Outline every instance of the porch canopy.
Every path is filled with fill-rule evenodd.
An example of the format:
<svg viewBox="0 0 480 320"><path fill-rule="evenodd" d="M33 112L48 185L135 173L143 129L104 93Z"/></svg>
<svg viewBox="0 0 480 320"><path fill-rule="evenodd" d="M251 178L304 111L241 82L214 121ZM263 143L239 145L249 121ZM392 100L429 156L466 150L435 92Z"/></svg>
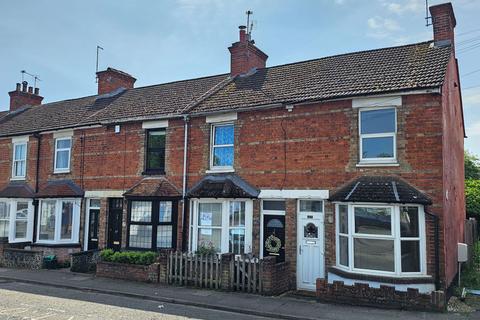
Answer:
<svg viewBox="0 0 480 320"><path fill-rule="evenodd" d="M179 198L183 195L176 186L164 177L148 177L143 179L136 184L131 188L124 193L125 198L156 198L160 197L169 198Z"/></svg>
<svg viewBox="0 0 480 320"><path fill-rule="evenodd" d="M261 190L259 190L238 176L233 174L220 175L207 175L191 188L187 195L190 198L257 198Z"/></svg>
<svg viewBox="0 0 480 320"><path fill-rule="evenodd" d="M27 184L24 182L11 182L1 190L0 191L0 198L34 198L35 194L33 189Z"/></svg>
<svg viewBox="0 0 480 320"><path fill-rule="evenodd" d="M361 176L348 183L329 196L329 201L342 202L356 202L379 203L395 203L431 205L432 201L429 197L402 179L391 176Z"/></svg>
<svg viewBox="0 0 480 320"><path fill-rule="evenodd" d="M73 182L72 180L51 180L41 187L39 191L36 195L37 198L80 198L84 196L84 190Z"/></svg>

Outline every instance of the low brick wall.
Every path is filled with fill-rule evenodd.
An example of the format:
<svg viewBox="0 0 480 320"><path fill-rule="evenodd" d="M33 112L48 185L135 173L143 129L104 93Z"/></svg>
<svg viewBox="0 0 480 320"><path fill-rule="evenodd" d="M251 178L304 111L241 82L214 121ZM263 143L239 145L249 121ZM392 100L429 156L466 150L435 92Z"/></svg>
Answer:
<svg viewBox="0 0 480 320"><path fill-rule="evenodd" d="M397 291L394 286L381 285L380 288L372 288L367 284L356 283L354 286L345 285L343 281L336 281L330 283L325 279L317 279L316 288L317 300L322 302L339 303L343 303L353 305L369 306L373 307L412 310L445 312L446 302L445 292L441 291L435 291L430 294L425 294L419 293L418 289L407 289L407 291Z"/></svg>
<svg viewBox="0 0 480 320"><path fill-rule="evenodd" d="M145 282L150 282L157 283L159 280L159 263L155 263L148 266L137 265L129 264L115 263L109 262L101 261L97 263L96 272L96 276L101 277L134 281Z"/></svg>
<svg viewBox="0 0 480 320"><path fill-rule="evenodd" d="M10 268L40 269L43 267L43 251L28 250L9 248L3 248L3 266Z"/></svg>
<svg viewBox="0 0 480 320"><path fill-rule="evenodd" d="M265 257L263 260L262 280L263 290L262 295L278 295L290 290L290 284L289 277L285 275L287 275L289 271L289 262L282 262L276 263L276 257Z"/></svg>
<svg viewBox="0 0 480 320"><path fill-rule="evenodd" d="M78 246L80 245L72 247L68 246L63 247L59 246L52 246L54 247L49 246L45 246L32 244L30 246L32 250L39 250L43 251L45 256L51 255L55 255L56 256L59 263L70 262L72 252L73 253L80 252L82 247Z"/></svg>
<svg viewBox="0 0 480 320"><path fill-rule="evenodd" d="M100 257L99 250L91 250L87 251L83 251L76 253L71 253L71 265L70 270L73 272L78 272L82 273L95 272L96 268L98 262Z"/></svg>

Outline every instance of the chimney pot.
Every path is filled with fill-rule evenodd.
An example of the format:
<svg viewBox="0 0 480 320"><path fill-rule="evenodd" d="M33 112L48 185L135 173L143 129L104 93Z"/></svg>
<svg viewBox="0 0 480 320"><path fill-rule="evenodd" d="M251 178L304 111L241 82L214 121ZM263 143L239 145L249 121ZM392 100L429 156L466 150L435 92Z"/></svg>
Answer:
<svg viewBox="0 0 480 320"><path fill-rule="evenodd" d="M20 91L21 89L21 84L20 83L16 83L16 91Z"/></svg>
<svg viewBox="0 0 480 320"><path fill-rule="evenodd" d="M34 89L34 93L35 95L39 95L39 88L38 87Z"/></svg>
<svg viewBox="0 0 480 320"><path fill-rule="evenodd" d="M22 84L22 90L23 92L27 92L28 81L27 83L27 81L23 81Z"/></svg>
<svg viewBox="0 0 480 320"><path fill-rule="evenodd" d="M28 88L28 93L31 94L33 93L33 88L34 87L30 86Z"/></svg>
<svg viewBox="0 0 480 320"><path fill-rule="evenodd" d="M242 43L246 42L247 38L246 30L246 26L241 25L240 27L239 25L239 39L241 43Z"/></svg>

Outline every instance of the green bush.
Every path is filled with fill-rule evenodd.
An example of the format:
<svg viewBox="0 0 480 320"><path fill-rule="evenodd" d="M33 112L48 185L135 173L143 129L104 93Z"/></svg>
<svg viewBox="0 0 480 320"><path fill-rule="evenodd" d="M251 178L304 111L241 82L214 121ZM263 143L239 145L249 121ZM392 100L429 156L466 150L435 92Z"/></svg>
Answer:
<svg viewBox="0 0 480 320"><path fill-rule="evenodd" d="M480 289L480 240L474 244L474 250L472 263L466 268L462 271L461 278L461 283L462 287L473 289Z"/></svg>
<svg viewBox="0 0 480 320"><path fill-rule="evenodd" d="M466 209L468 216L480 218L480 180L470 179L465 181L465 189L466 205Z"/></svg>
<svg viewBox="0 0 480 320"><path fill-rule="evenodd" d="M133 251L115 252L110 249L106 249L101 251L100 255L103 261L110 262L130 264L143 265L149 265L155 262L157 258L157 253L149 251L147 252L139 252Z"/></svg>

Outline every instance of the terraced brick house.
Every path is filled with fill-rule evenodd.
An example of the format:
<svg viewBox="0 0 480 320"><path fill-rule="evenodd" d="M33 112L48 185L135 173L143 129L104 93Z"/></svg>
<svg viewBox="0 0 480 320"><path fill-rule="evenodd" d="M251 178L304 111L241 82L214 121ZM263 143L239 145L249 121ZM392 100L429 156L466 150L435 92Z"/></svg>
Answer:
<svg viewBox="0 0 480 320"><path fill-rule="evenodd" d="M288 263L287 274L291 289L316 290L340 280L346 284L365 283L373 287L390 284L400 291L412 288L424 293L449 287L457 273L457 243L464 241L463 222L465 218L463 152L464 127L458 70L454 47L455 19L451 3L430 7L433 20L433 41L352 53L269 67L265 67L268 56L257 47L242 26L239 41L230 45L231 69L227 74L136 88L132 75L110 68L98 73L98 95L43 104L38 92L21 83L10 94L10 110L0 114L0 234L5 246L42 250L66 260L71 252L100 248L151 250L170 248L194 252L203 247L213 247L218 253L253 254L260 257L272 255Z"/></svg>

